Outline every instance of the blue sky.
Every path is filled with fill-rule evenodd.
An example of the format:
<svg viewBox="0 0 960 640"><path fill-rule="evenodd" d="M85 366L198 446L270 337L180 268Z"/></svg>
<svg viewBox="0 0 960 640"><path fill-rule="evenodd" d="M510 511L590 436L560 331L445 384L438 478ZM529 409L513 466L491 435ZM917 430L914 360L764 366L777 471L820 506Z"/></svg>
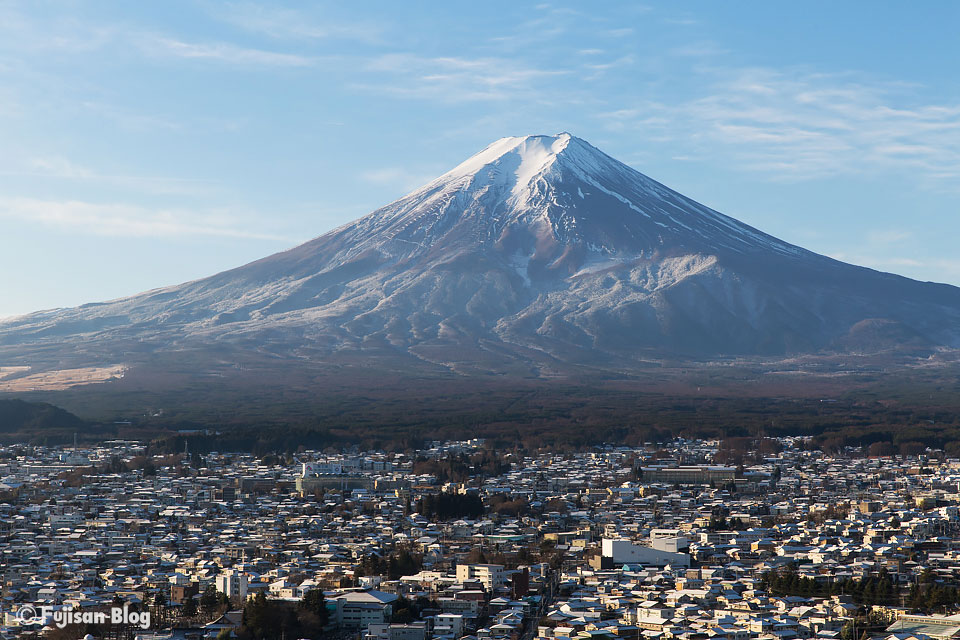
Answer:
<svg viewBox="0 0 960 640"><path fill-rule="evenodd" d="M568 131L692 198L796 244L851 262L923 279L960 284L960 103L959 3L831 2L540 3L506 2L225 3L215 2L38 2L0 3L0 316L112 298L212 274L305 241L388 203L503 136Z"/></svg>

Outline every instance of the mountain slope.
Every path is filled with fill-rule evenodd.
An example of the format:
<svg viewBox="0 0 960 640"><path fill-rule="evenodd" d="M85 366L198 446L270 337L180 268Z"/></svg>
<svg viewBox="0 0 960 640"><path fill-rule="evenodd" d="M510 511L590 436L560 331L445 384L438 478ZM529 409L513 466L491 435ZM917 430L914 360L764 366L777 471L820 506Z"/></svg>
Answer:
<svg viewBox="0 0 960 640"><path fill-rule="evenodd" d="M0 399L0 434L31 432L51 429L70 430L84 429L88 424L71 413L50 404L26 402L19 399Z"/></svg>
<svg viewBox="0 0 960 640"><path fill-rule="evenodd" d="M454 169L394 203L298 247L208 278L115 301L29 315L0 323L0 365L74 366L144 361L157 351L194 350L201 361L223 351L267 353L290 362L321 361L334 354L363 354L407 358L463 372L512 371L512 363L535 375L585 365L631 369L651 357L698 357L745 354L783 355L837 350L872 351L960 347L960 288L916 281L838 262L782 241L686 198L569 134L501 139Z"/></svg>

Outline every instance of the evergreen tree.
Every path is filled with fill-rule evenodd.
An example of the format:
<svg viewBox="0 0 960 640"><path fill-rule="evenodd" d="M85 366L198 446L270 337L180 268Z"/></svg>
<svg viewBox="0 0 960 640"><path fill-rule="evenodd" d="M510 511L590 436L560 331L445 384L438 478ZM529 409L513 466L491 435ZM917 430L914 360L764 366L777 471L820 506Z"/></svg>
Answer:
<svg viewBox="0 0 960 640"><path fill-rule="evenodd" d="M181 616L187 618L194 618L197 614L197 602L192 594L183 604L181 611Z"/></svg>
<svg viewBox="0 0 960 640"><path fill-rule="evenodd" d="M209 615L219 610L227 599L225 595L219 592L213 584L209 584L201 596L199 602L200 608L205 614Z"/></svg>
<svg viewBox="0 0 960 640"><path fill-rule="evenodd" d="M160 589L153 600L154 616L158 623L162 624L166 617L167 598L164 591Z"/></svg>
<svg viewBox="0 0 960 640"><path fill-rule="evenodd" d="M311 589L304 597L300 604L301 609L317 617L320 626L324 626L328 623L329 613L326 607L325 595L321 589Z"/></svg>

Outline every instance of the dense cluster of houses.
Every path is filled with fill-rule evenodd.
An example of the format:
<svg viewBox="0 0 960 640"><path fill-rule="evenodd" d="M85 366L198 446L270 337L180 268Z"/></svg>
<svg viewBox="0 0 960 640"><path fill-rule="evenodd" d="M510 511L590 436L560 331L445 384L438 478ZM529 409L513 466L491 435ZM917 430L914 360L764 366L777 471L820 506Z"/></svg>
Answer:
<svg viewBox="0 0 960 640"><path fill-rule="evenodd" d="M960 618L949 603L918 607L924 589L956 586L960 564L960 463L952 460L829 456L805 449L799 439L781 439L774 453L737 465L719 465L719 442L682 441L640 448L606 447L575 454L510 455L500 475L478 472L452 482L425 471L422 463L491 452L482 440L436 443L407 454L348 451L260 457L230 452L148 458L140 443L115 441L89 448L0 447L0 569L3 581L1 638L51 632L56 610L97 610L121 604L153 613L151 628L130 631L142 640L230 637L243 624L242 606L261 593L272 601L300 603L313 591L323 591L329 634L369 640L473 640L592 639L773 640L947 639L960 634ZM419 499L441 493L482 499L483 515L432 517L416 512ZM219 610L196 611L196 603L213 589L223 596ZM788 573L793 582L770 580ZM854 585L847 594L835 585Z"/></svg>

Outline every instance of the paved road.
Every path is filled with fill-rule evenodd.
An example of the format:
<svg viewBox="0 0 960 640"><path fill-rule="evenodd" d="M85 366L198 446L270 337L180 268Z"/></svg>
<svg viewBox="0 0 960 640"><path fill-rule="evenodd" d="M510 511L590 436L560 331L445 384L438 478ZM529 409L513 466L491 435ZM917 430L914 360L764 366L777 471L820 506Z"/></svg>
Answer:
<svg viewBox="0 0 960 640"><path fill-rule="evenodd" d="M521 640L533 640L537 632L539 622L552 603L556 592L557 582L559 577L558 573L551 569L548 574L547 589L543 596L535 613L531 619L527 629L521 637Z"/></svg>

